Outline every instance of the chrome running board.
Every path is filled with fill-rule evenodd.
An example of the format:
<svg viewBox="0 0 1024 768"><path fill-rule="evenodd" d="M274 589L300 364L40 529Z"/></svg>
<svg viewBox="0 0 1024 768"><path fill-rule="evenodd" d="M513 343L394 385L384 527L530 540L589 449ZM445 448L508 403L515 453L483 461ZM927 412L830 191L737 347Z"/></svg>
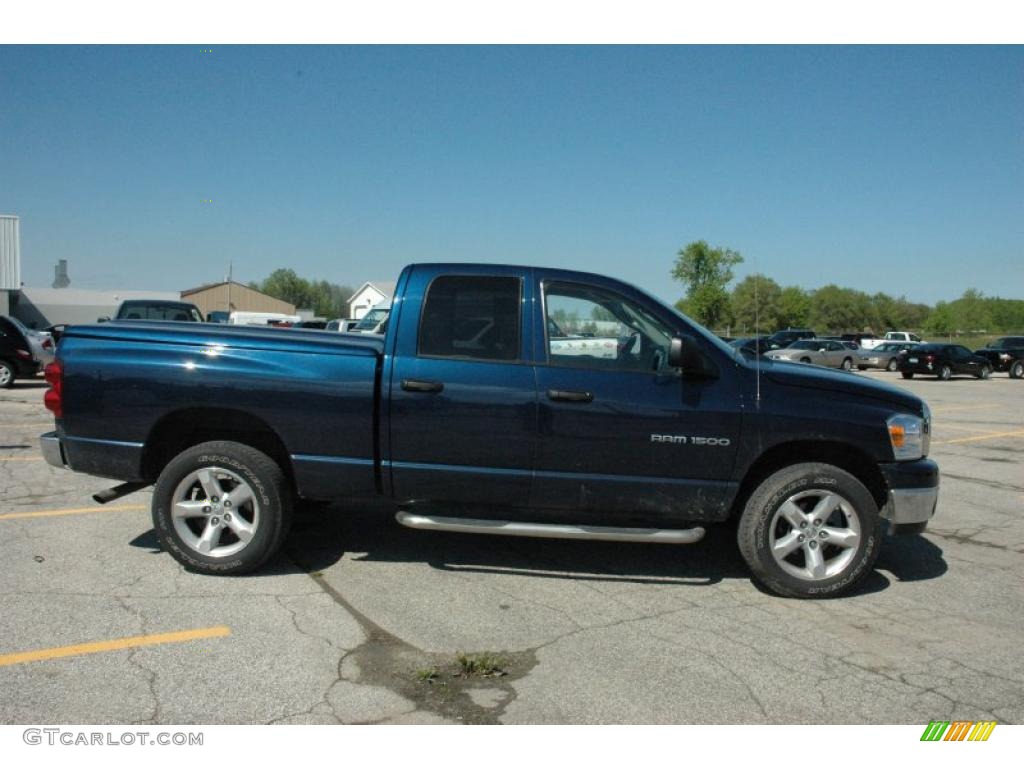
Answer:
<svg viewBox="0 0 1024 768"><path fill-rule="evenodd" d="M399 511L396 515L397 522L406 527L422 530L545 538L676 544L692 544L700 541L705 536L705 529L701 527L686 529L631 528L615 527L550 524L478 519L444 517Z"/></svg>

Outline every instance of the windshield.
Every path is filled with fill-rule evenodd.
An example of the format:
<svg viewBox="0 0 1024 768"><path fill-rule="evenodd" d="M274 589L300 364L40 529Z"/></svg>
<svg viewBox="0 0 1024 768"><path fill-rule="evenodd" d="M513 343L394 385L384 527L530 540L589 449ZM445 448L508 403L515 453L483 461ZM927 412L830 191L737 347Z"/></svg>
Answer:
<svg viewBox="0 0 1024 768"><path fill-rule="evenodd" d="M787 349L797 349L808 350L817 349L824 345L824 342L813 340L803 340L792 343Z"/></svg>
<svg viewBox="0 0 1024 768"><path fill-rule="evenodd" d="M1004 337L991 342L987 347L991 349L1006 349L1016 347L1024 346L1024 337Z"/></svg>
<svg viewBox="0 0 1024 768"><path fill-rule="evenodd" d="M388 316L389 309L385 308L379 309L372 309L355 325L353 330L364 331L371 331L382 321Z"/></svg>

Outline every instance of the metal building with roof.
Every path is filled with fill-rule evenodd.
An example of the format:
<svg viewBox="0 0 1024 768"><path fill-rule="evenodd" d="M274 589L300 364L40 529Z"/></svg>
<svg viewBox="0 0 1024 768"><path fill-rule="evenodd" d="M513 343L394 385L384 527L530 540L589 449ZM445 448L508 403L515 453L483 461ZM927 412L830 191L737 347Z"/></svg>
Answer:
<svg viewBox="0 0 1024 768"><path fill-rule="evenodd" d="M294 305L268 295L237 282L228 280L181 291L179 299L196 304L205 319L213 312L247 311L252 312L270 312L291 315L297 314Z"/></svg>

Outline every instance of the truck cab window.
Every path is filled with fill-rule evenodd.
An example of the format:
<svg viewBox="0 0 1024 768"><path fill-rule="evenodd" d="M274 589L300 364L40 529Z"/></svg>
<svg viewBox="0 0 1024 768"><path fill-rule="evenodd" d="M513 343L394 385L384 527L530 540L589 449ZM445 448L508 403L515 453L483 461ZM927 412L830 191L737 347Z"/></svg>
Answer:
<svg viewBox="0 0 1024 768"><path fill-rule="evenodd" d="M520 323L521 279L512 277L466 276L443 276L434 280L428 289L420 321L418 352L420 356L506 361L517 361L520 356Z"/></svg>
<svg viewBox="0 0 1024 768"><path fill-rule="evenodd" d="M581 284L552 283L544 285L548 362L552 365L626 371L664 371L667 367L668 352L673 332L670 328L640 305L616 293Z"/></svg>

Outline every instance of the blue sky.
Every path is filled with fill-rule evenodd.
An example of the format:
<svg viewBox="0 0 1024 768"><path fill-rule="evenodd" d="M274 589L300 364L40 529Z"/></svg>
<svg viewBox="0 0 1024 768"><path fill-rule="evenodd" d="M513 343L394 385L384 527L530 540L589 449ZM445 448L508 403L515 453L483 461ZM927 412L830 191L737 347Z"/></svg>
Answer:
<svg viewBox="0 0 1024 768"><path fill-rule="evenodd" d="M178 290L222 278L231 259L236 280L256 280L285 265L308 277L356 285L367 279L392 279L406 262L444 260L522 263L593 270L624 278L672 301L682 294L668 275L677 249L696 238L735 248L747 258L736 274L762 271L781 283L813 288L829 282L933 303L975 286L987 294L1024 299L1024 47L286 47L159 47L0 47L0 212L21 215L23 281L29 286L49 285L57 258L67 258L73 287Z"/></svg>

